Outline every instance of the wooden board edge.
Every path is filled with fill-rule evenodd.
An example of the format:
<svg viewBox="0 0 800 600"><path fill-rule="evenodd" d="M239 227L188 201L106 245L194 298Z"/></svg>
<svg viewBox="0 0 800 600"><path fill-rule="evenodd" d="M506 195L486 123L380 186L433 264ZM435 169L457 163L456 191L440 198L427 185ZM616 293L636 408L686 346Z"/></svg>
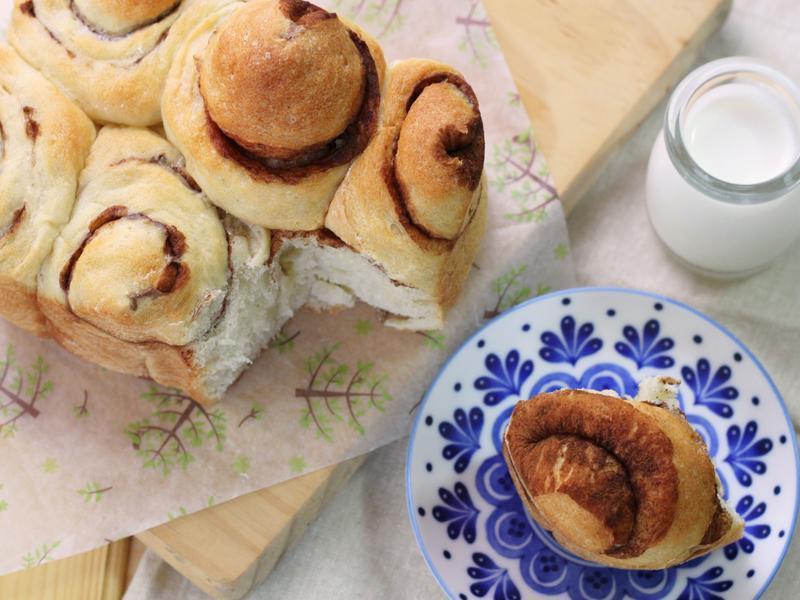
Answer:
<svg viewBox="0 0 800 600"><path fill-rule="evenodd" d="M721 0L703 21L692 37L688 39L684 48L667 67L644 95L632 105L632 109L603 144L599 146L594 154L585 165L574 177L563 186L556 182L565 212L569 214L597 180L605 167L617 151L662 100L670 93L672 89L683 77L696 60L702 46L723 24L732 8L733 0ZM535 123L534 115L530 115L531 121Z"/></svg>
<svg viewBox="0 0 800 600"><path fill-rule="evenodd" d="M266 578L287 550L296 543L330 498L340 490L366 459L367 454L349 460L257 492L252 493L140 533L135 537L198 587L213 597L228 600L237 600L252 590ZM276 528L276 535L264 538L250 545L240 572L225 572L215 567L213 555L222 552L242 552L239 538L225 539L219 536L206 548L189 547L187 541L197 537L186 533L203 527L208 514L220 510L227 504L227 510L243 507L249 503L263 503L267 495L272 502L290 488L294 493L301 489L303 497L292 516L285 515ZM193 553L204 560L193 561L188 559Z"/></svg>
<svg viewBox="0 0 800 600"><path fill-rule="evenodd" d="M130 538L125 538L92 550L0 577L0 598L5 599L70 600L119 600L124 593Z"/></svg>

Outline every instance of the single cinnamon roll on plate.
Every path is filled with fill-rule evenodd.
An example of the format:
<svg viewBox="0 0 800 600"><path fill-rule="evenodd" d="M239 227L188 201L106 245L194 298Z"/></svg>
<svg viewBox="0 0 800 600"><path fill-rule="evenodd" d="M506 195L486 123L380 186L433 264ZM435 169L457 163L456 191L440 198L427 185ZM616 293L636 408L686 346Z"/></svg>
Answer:
<svg viewBox="0 0 800 600"><path fill-rule="evenodd" d="M164 124L168 137L186 157L187 168L215 204L245 221L275 229L315 231L323 225L327 208L350 163L364 150L376 130L384 65L381 49L366 33L326 11L302 0L258 0L232 4L207 17L192 31L170 70L162 103Z"/></svg>
<svg viewBox="0 0 800 600"><path fill-rule="evenodd" d="M100 131L81 177L77 202L68 223L59 234L39 277L38 300L52 336L63 346L78 355L113 370L151 378L165 385L183 389L200 402L219 400L225 390L262 349L289 314L279 311L278 287L270 278L267 266L270 246L269 232L220 214L186 171L179 153L165 140L149 130L107 126Z"/></svg>
<svg viewBox="0 0 800 600"><path fill-rule="evenodd" d="M117 0L112 2L100 0L15 0L8 37L10 42L26 60L59 86L95 121L144 126L160 122L160 98L166 76L175 51L190 31L204 15L232 0Z"/></svg>
<svg viewBox="0 0 800 600"><path fill-rule="evenodd" d="M347 244L379 265L393 280L424 292L428 303L427 328L436 329L442 326L445 311L459 295L486 229L488 206L486 184L483 167L485 147L482 121L476 96L461 74L448 65L429 60L414 59L397 62L390 70L385 88L383 111L379 130L365 152L355 161L335 196L325 221L325 226ZM420 322L409 321L404 324L415 328Z"/></svg>
<svg viewBox="0 0 800 600"><path fill-rule="evenodd" d="M0 314L17 325L40 335L45 333L44 321L36 305L36 276L60 229L68 220L75 198L78 176L95 135L94 126L82 112L39 73L29 66L8 46L0 44Z"/></svg>
<svg viewBox="0 0 800 600"><path fill-rule="evenodd" d="M503 452L512 479L529 513L564 546L581 557L616 568L662 570L736 541L743 534L744 522L722 499L718 480L705 443L676 406L677 382L667 377L643 381L636 399L623 399L614 394L581 390L565 390L543 393L516 405L504 437Z"/></svg>

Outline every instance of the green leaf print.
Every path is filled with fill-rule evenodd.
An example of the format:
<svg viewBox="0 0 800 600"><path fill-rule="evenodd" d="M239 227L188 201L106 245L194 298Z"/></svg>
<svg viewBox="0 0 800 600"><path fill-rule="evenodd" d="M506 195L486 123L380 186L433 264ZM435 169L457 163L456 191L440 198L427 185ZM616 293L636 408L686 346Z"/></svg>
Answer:
<svg viewBox="0 0 800 600"><path fill-rule="evenodd" d="M368 24L379 38L399 30L404 24L404 18L400 11L404 0L338 0L335 5L335 9L349 18Z"/></svg>
<svg viewBox="0 0 800 600"><path fill-rule="evenodd" d="M177 513L168 512L167 516L169 521L188 515L188 510L183 506L179 506Z"/></svg>
<svg viewBox="0 0 800 600"><path fill-rule="evenodd" d="M49 366L40 355L31 365L24 369L18 364L13 346L8 345L4 359L0 361L0 435L4 438L14 437L18 430L18 421L25 417L37 418L40 414L40 410L35 404L49 396L53 389L53 382L46 377L49 370Z"/></svg>
<svg viewBox="0 0 800 600"><path fill-rule="evenodd" d="M53 560L52 552L61 544L60 539L50 544L44 544L32 552L25 555L22 560L24 568L34 567Z"/></svg>
<svg viewBox="0 0 800 600"><path fill-rule="evenodd" d="M281 329L271 341L269 342L268 347L275 350L280 354L291 352L293 350L295 341L301 332L299 331L290 334Z"/></svg>
<svg viewBox="0 0 800 600"><path fill-rule="evenodd" d="M471 0L468 12L463 15L455 16L455 23L464 29L458 45L460 51L470 54L472 62L484 68L488 66L489 58L498 46L493 29L480 0Z"/></svg>
<svg viewBox="0 0 800 600"><path fill-rule="evenodd" d="M257 421L261 421L264 416L265 409L263 405L259 403L252 403L250 410L238 423L238 428L241 428L244 424L250 420Z"/></svg>
<svg viewBox="0 0 800 600"><path fill-rule="evenodd" d="M366 319L358 319L355 324L355 332L359 335L368 335L372 329L372 325L370 321Z"/></svg>
<svg viewBox="0 0 800 600"><path fill-rule="evenodd" d="M569 254L569 249L567 245L563 243L559 243L554 249L554 257L558 260L564 260Z"/></svg>
<svg viewBox="0 0 800 600"><path fill-rule="evenodd" d="M310 378L305 387L296 388L295 397L304 399L305 403L301 410L299 423L302 428L314 431L317 438L332 442L335 424L341 421L358 434L362 435L366 432L361 418L370 410L383 411L386 403L392 399L386 387L386 375L375 375L374 363L357 361L355 368L335 360L334 353L339 349L339 344L324 347L305 361L305 368Z"/></svg>
<svg viewBox="0 0 800 600"><path fill-rule="evenodd" d="M211 444L218 452L223 450L226 435L227 415L220 409L209 410L178 390L162 388L152 384L141 397L154 406L153 412L146 418L130 423L124 431L137 455L141 458L143 467L158 470L166 476L176 467L186 470L196 459L192 450Z"/></svg>
<svg viewBox="0 0 800 600"><path fill-rule="evenodd" d="M8 508L8 503L5 499L1 498L0 499L0 512L5 512ZM0 484L0 491L2 491L4 487L4 484Z"/></svg>
<svg viewBox="0 0 800 600"><path fill-rule="evenodd" d="M237 455L232 464L232 467L235 472L240 475L246 475L251 467L251 463L249 457L241 454Z"/></svg>
<svg viewBox="0 0 800 600"><path fill-rule="evenodd" d="M527 269L527 265L523 265L512 269L494 281L492 287L497 297L495 305L490 309L484 311L484 319L491 319L497 316L502 312L510 308L531 297L532 293L531 288L520 279Z"/></svg>
<svg viewBox="0 0 800 600"><path fill-rule="evenodd" d="M94 482L89 482L84 487L76 492L83 497L85 503L93 502L98 503L102 499L104 494L112 489L112 486L102 486L101 484Z"/></svg>
<svg viewBox="0 0 800 600"><path fill-rule="evenodd" d="M546 206L557 199L557 193L549 179L549 172L544 161L540 161L537 166L538 150L529 129L507 139L501 144L495 144L493 151L493 159L488 166L491 175L490 184L499 191L510 190L510 196L516 205L516 210L503 214L506 219L519 223L540 222L547 218Z"/></svg>
<svg viewBox="0 0 800 600"><path fill-rule="evenodd" d="M424 339L425 346L434 349L441 350L445 350L445 334L440 331L427 330L429 331L424 331L416 332L416 334L422 336Z"/></svg>
<svg viewBox="0 0 800 600"><path fill-rule="evenodd" d="M291 472L296 473L302 473L308 466L304 458L299 455L294 455L289 460L289 465Z"/></svg>
<svg viewBox="0 0 800 600"><path fill-rule="evenodd" d="M88 403L88 390L84 390L84 395L82 404L76 405L73 406L73 413L77 419L81 419L85 418L89 416Z"/></svg>

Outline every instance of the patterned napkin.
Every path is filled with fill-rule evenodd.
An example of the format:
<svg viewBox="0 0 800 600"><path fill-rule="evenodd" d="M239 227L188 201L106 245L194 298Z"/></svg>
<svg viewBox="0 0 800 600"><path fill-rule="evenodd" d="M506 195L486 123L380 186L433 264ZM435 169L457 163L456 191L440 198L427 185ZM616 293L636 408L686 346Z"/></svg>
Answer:
<svg viewBox="0 0 800 600"><path fill-rule="evenodd" d="M407 434L418 402L445 359L470 333L503 310L528 298L575 284L563 213L543 157L538 152L529 122L482 5L477 0L332 0L319 3L357 22L379 38L389 61L421 55L450 63L462 71L477 93L485 122L491 213L488 233L465 290L443 331L401 332L382 327L380 314L364 305L333 315L303 311L288 323L261 357L231 390L225 402L204 409L179 392L104 370L70 355L51 341L40 340L0 321L0 574L80 552L252 491L367 452ZM0 34L4 35L11 7L11 0L0 0Z"/></svg>

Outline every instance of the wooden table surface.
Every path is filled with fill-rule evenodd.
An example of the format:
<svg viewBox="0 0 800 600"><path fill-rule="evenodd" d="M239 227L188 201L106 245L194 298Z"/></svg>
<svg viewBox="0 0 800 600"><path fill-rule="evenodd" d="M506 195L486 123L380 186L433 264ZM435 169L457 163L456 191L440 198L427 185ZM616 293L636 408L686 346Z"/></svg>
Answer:
<svg viewBox="0 0 800 600"><path fill-rule="evenodd" d="M731 6L728 0L484 0L498 36L567 210L587 192L608 158L690 66L702 42L719 27ZM297 540L331 494L341 487L363 461L361 457L246 496L161 526L137 536L201 588L218 597L239 598L262 580L293 541ZM42 565L0 578L0 599L87 600L120 598L143 547L127 538L84 554Z"/></svg>

